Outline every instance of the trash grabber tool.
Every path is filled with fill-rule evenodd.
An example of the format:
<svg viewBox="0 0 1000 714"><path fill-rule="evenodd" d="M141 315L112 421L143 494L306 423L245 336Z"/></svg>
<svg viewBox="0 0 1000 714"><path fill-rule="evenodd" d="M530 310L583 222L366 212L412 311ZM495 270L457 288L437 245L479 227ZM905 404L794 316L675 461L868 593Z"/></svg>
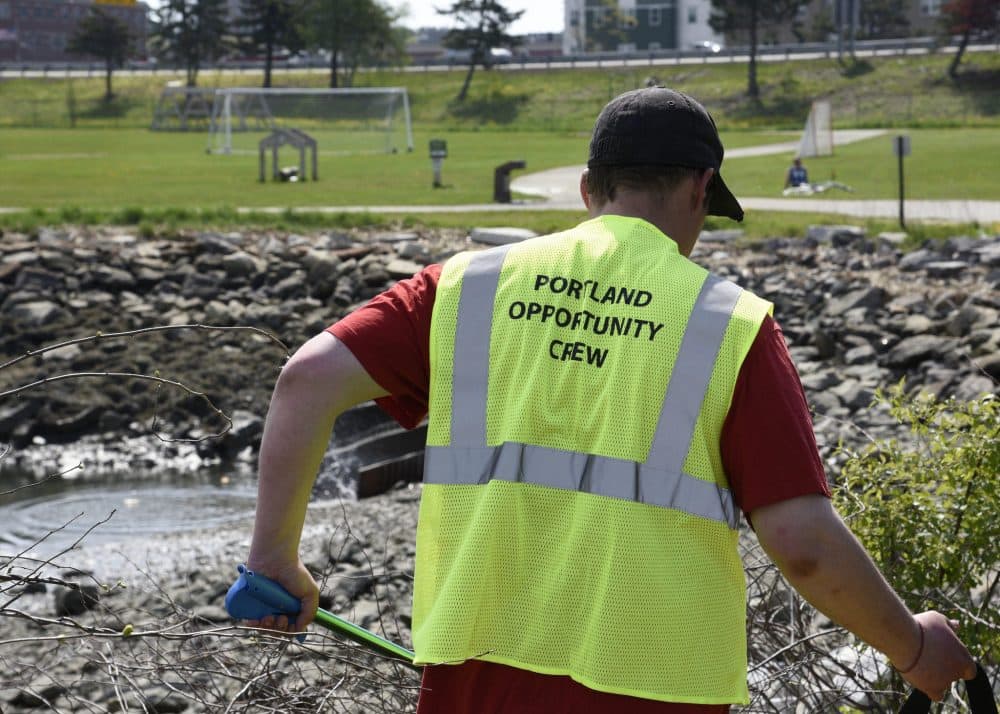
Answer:
<svg viewBox="0 0 1000 714"><path fill-rule="evenodd" d="M999 714L994 697L992 686L985 671L978 663L976 675L973 679L965 681L967 698L970 705L970 714ZM900 710L900 714L929 714L931 706L931 700L922 692L918 690L913 690Z"/></svg>
<svg viewBox="0 0 1000 714"><path fill-rule="evenodd" d="M280 615L293 616L298 615L301 609L301 603L278 583L262 575L256 574L241 563L238 567L239 577L230 588L225 598L225 608L232 617L243 620L258 620L268 615ZM315 614L315 622L330 630L340 634L376 652L402 661L414 669L423 669L413 663L414 653L395 643L381 637L320 607ZM304 635L300 635L299 640L304 639Z"/></svg>

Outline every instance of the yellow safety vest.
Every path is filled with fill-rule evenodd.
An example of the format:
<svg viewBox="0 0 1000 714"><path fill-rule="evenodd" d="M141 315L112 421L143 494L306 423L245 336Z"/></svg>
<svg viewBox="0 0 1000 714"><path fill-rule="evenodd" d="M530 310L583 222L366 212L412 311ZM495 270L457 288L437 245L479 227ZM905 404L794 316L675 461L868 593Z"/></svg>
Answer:
<svg viewBox="0 0 1000 714"><path fill-rule="evenodd" d="M413 636L417 663L446 664L477 658L542 673L566 675L595 690L672 702L747 703L745 581L737 550L738 514L722 464L719 443L739 369L771 304L683 258L674 242L642 219L603 215L562 233L451 258L442 269L432 317L430 414L415 569Z"/></svg>

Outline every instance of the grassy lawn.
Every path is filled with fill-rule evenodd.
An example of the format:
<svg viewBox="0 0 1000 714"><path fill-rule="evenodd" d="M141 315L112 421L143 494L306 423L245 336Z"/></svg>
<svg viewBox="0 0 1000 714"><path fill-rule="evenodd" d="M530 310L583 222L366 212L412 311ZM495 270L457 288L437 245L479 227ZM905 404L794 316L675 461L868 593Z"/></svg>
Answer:
<svg viewBox="0 0 1000 714"><path fill-rule="evenodd" d="M833 179L853 187L854 193L833 190L815 198L842 199L889 199L898 197L898 163L892 149L892 137L901 133L910 135L912 154L904 160L906 198L928 199L1000 200L1000 166L995 159L1000 153L1000 129L978 129L934 129L896 130L875 138L835 148L834 156L812 158L804 161L812 182L820 182ZM785 170L793 157L792 153L781 155L737 158L724 162L723 175L737 196L769 197L781 195Z"/></svg>
<svg viewBox="0 0 1000 714"><path fill-rule="evenodd" d="M525 159L528 172L585 163L588 137L583 133L553 132L426 131L416 130L414 153L319 156L320 182L258 183L257 155L206 155L206 135L199 133L152 132L140 129L103 130L9 129L0 132L0 194L4 206L27 208L57 208L65 206L105 209L139 206L148 208L289 207L360 205L454 205L492 202L492 169L507 160ZM1000 129L925 129L910 131L914 155L906 159L907 195L911 198L997 199L1000 169L992 157L1000 156ZM837 148L835 156L811 159L806 163L814 182L833 177L855 188L855 193L829 192L827 198L894 198L897 194L897 165L891 149L891 134ZM792 154L729 159L723 169L730 186L740 196L779 196L785 171ZM426 145L431 136L447 139L450 152L443 169L444 189L434 189ZM744 131L725 133L724 141L729 148L786 141L795 135ZM281 155L281 165L297 164L297 154L286 148Z"/></svg>
<svg viewBox="0 0 1000 714"><path fill-rule="evenodd" d="M416 130L414 153L319 156L319 182L259 183L257 155L208 155L205 133L152 132L140 129L103 130L9 129L0 132L0 203L23 208L73 206L108 209L132 206L189 208L231 206L443 205L492 202L493 168L511 159L525 159L529 171L586 163L588 136L580 133L550 132L501 132L437 131L432 135L448 140L449 154L442 172L445 189L433 189L431 164L426 149L432 133ZM734 133L732 145L745 145L788 140L782 133ZM281 165L297 165L298 154L287 148L281 154Z"/></svg>

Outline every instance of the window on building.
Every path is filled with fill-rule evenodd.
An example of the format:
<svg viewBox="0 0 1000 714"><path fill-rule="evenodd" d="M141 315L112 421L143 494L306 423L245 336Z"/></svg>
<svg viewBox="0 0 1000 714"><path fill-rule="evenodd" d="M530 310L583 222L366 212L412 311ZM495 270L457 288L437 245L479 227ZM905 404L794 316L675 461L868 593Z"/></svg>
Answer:
<svg viewBox="0 0 1000 714"><path fill-rule="evenodd" d="M4 1L0 1L0 20L6 20L11 18L11 11L10 4Z"/></svg>
<svg viewBox="0 0 1000 714"><path fill-rule="evenodd" d="M572 10L570 14L569 22L570 26L575 27L579 25L579 10Z"/></svg>
<svg viewBox="0 0 1000 714"><path fill-rule="evenodd" d="M662 22L662 13L661 8L657 7L653 7L649 9L648 21L650 26L660 26Z"/></svg>
<svg viewBox="0 0 1000 714"><path fill-rule="evenodd" d="M929 16L935 16L939 15L941 2L938 0L923 0L921 6L923 14Z"/></svg>
<svg viewBox="0 0 1000 714"><path fill-rule="evenodd" d="M697 7L688 7L688 24L695 24L698 22L697 15Z"/></svg>
<svg viewBox="0 0 1000 714"><path fill-rule="evenodd" d="M637 25L636 14L636 8L626 8L620 14L620 29L631 29Z"/></svg>

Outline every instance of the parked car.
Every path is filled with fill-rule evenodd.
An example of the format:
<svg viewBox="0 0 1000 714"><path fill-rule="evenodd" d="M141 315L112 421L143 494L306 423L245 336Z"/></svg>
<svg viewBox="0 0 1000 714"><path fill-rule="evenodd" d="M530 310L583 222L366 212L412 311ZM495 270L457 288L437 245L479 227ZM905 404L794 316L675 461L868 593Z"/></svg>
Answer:
<svg viewBox="0 0 1000 714"><path fill-rule="evenodd" d="M719 43L708 40L705 41L694 43L693 48L700 52L708 54L717 54L721 51L722 47Z"/></svg>

